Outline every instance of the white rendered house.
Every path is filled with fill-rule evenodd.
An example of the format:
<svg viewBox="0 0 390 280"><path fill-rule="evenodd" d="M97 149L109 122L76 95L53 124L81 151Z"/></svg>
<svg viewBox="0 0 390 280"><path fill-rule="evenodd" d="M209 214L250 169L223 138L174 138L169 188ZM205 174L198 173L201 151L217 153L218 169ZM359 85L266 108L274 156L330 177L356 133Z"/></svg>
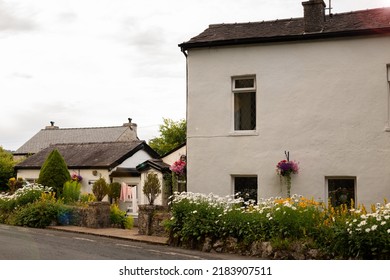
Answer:
<svg viewBox="0 0 390 280"><path fill-rule="evenodd" d="M257 199L286 195L286 190L275 170L277 163L285 158L285 151L289 151L290 159L299 162L300 172L292 177L292 187L291 192L327 202L346 198L368 205L390 198L390 8L374 9L330 15L325 15L325 3L321 0L311 0L302 3L305 17L261 22L211 25L199 35L179 45L186 57L187 69L187 187L189 191L227 195L243 190L252 192Z"/></svg>

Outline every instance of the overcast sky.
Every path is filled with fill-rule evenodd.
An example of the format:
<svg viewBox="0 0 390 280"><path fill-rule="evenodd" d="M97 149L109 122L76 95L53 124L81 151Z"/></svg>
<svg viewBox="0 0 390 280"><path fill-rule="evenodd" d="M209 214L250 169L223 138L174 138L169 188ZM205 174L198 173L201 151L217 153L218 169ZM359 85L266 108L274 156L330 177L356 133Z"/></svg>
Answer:
<svg viewBox="0 0 390 280"><path fill-rule="evenodd" d="M138 126L138 135L143 141L158 136L158 130L163 118L170 118L176 121L185 118L185 58L177 45L204 31L209 24L270 20L304 16L301 0L146 0L139 1L126 0L0 0L0 147L14 151L51 121L62 128L111 126L122 125L130 116ZM390 6L390 0L332 0L333 13L338 13L364 9Z"/></svg>

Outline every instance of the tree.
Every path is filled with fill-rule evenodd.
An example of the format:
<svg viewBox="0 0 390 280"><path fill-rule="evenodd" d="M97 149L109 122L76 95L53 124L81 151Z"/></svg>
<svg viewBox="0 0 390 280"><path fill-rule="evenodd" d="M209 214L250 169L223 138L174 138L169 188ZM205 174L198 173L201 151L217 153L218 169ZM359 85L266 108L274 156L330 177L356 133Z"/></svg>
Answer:
<svg viewBox="0 0 390 280"><path fill-rule="evenodd" d="M48 187L52 187L54 192L55 192L57 197L61 195L64 184L71 179L71 177L64 159L58 150L54 149L49 155L45 161L40 171L39 176L37 183Z"/></svg>
<svg viewBox="0 0 390 280"><path fill-rule="evenodd" d="M0 190L2 191L8 189L7 185L9 181L9 179L15 176L14 169L14 167L16 163L13 159L13 155L9 152L5 150L0 146Z"/></svg>
<svg viewBox="0 0 390 280"><path fill-rule="evenodd" d="M163 155L177 147L182 144L186 142L186 120L183 119L176 122L170 119L163 118L163 124L159 127L160 136L152 139L149 141L149 146L153 148L155 151L161 155Z"/></svg>
<svg viewBox="0 0 390 280"><path fill-rule="evenodd" d="M97 201L102 201L104 197L108 194L109 188L108 190L108 185L106 181L103 177L101 177L93 184L92 189L92 191L95 196Z"/></svg>
<svg viewBox="0 0 390 280"><path fill-rule="evenodd" d="M121 188L121 184L117 182L113 182L108 185L108 193L107 193L111 204L112 203L118 203L118 201L120 197Z"/></svg>
<svg viewBox="0 0 390 280"><path fill-rule="evenodd" d="M147 197L150 205L154 205L154 201L161 192L161 185L156 173L148 173L146 179L144 183L143 192Z"/></svg>

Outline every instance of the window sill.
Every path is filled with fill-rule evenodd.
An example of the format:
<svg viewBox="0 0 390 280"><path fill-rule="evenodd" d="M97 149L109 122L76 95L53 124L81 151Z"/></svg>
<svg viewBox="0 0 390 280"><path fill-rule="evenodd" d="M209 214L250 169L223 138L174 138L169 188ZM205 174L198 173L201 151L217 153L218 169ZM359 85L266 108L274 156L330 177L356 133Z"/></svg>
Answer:
<svg viewBox="0 0 390 280"><path fill-rule="evenodd" d="M229 133L229 136L258 136L259 134L260 133L256 130L243 130L239 131L233 131Z"/></svg>

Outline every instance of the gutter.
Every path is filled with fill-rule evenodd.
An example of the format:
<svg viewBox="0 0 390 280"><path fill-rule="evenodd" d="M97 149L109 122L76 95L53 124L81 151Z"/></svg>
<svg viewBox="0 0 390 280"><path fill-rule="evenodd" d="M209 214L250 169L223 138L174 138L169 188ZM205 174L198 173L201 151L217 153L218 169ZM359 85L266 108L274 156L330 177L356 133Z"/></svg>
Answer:
<svg viewBox="0 0 390 280"><path fill-rule="evenodd" d="M180 48L181 47L181 51L187 59L188 56L188 53L187 53L185 48L180 46L184 45L183 44L179 44Z"/></svg>
<svg viewBox="0 0 390 280"><path fill-rule="evenodd" d="M224 40L210 41L194 42L186 42L178 45L185 56L189 55L185 52L190 49L197 48L204 48L226 46L249 45L253 44L272 43L276 43L296 41L316 40L333 38L352 37L374 35L385 35L390 34L390 26L385 28L366 29L360 30L350 30L344 31L326 32L304 33L292 35L281 36L265 37L243 38L232 39Z"/></svg>

